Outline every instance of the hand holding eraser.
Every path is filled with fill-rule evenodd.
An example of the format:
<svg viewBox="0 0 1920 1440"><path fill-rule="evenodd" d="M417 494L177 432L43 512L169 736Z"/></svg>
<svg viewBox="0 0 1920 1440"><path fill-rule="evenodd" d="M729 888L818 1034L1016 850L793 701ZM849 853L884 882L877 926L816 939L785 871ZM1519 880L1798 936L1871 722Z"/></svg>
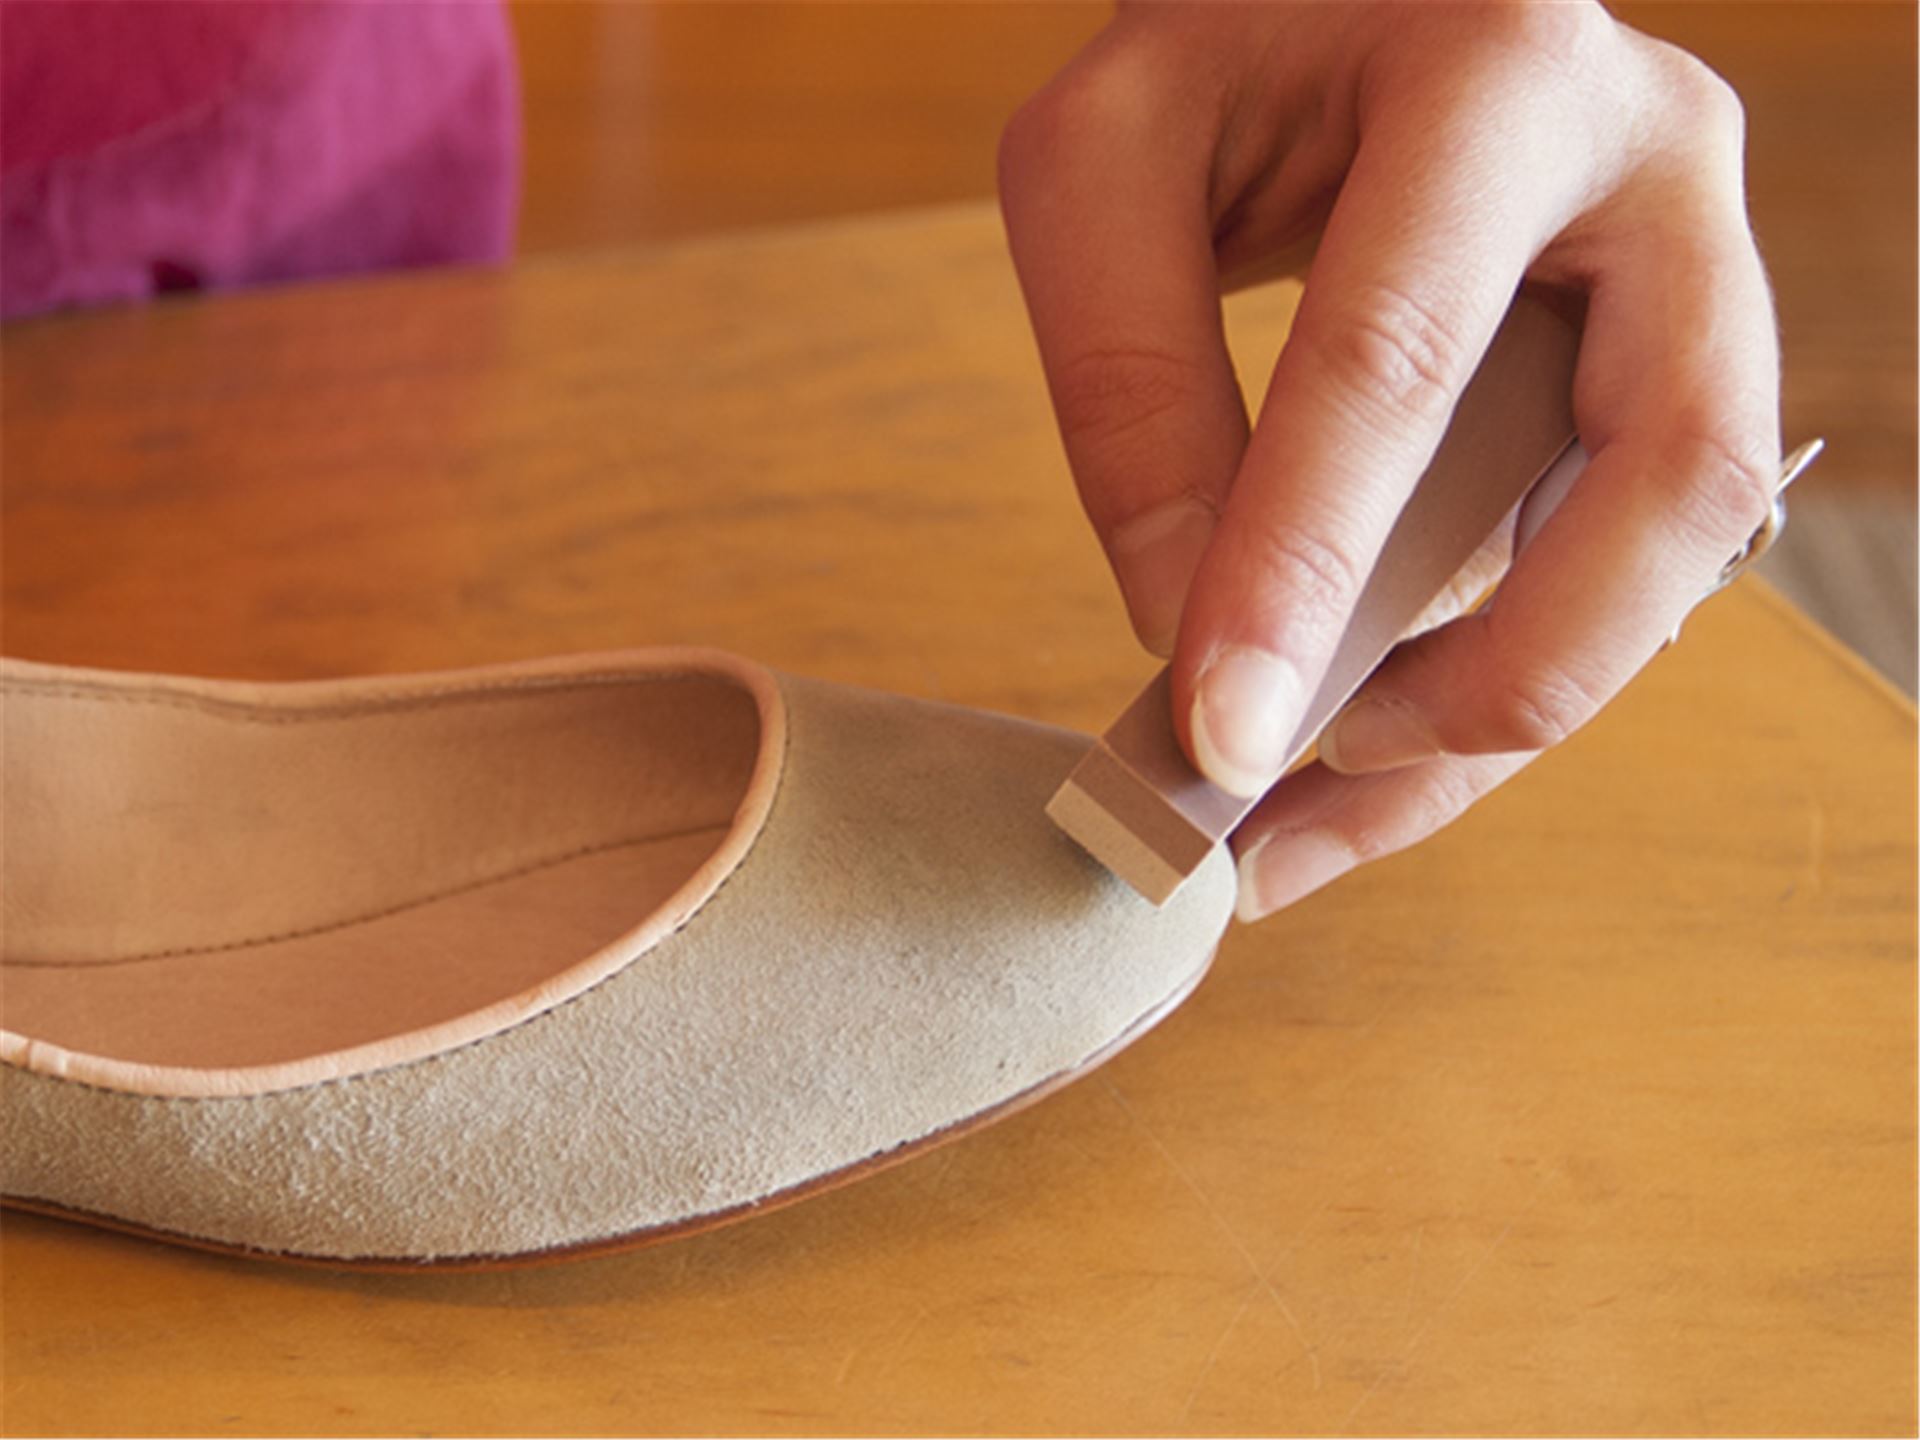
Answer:
<svg viewBox="0 0 1920 1440"><path fill-rule="evenodd" d="M1524 295L1515 302L1458 404L1445 436L1390 533L1287 752L1290 767L1536 484L1553 472L1553 484L1561 494L1585 459L1574 438L1572 380L1578 345L1578 329L1548 305ZM1075 841L1155 904L1163 904L1259 801L1230 794L1205 780L1182 751L1174 728L1169 670L1162 670L1083 759L1047 805L1047 814Z"/></svg>

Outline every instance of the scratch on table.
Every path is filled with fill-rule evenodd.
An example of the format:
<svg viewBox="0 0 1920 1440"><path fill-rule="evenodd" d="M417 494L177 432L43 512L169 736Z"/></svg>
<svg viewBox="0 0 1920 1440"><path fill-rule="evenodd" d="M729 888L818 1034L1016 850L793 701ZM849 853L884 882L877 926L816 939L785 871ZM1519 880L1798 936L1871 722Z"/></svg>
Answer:
<svg viewBox="0 0 1920 1440"><path fill-rule="evenodd" d="M1810 894L1818 894L1822 888L1824 874L1826 822L1824 804L1816 797L1809 797L1807 813L1808 821L1808 840L1803 873Z"/></svg>
<svg viewBox="0 0 1920 1440"><path fill-rule="evenodd" d="M1394 980L1380 997L1364 1020L1350 1030L1349 1039L1356 1042L1370 1033L1392 1012L1397 1002L1410 983L1404 976ZM1439 953L1429 957L1430 962L1437 962L1445 957Z"/></svg>
<svg viewBox="0 0 1920 1440"><path fill-rule="evenodd" d="M1408 1261L1408 1274L1402 1325L1410 1323L1413 1317L1415 1298L1415 1291L1426 1225L1422 1219L1414 1236L1412 1251Z"/></svg>
<svg viewBox="0 0 1920 1440"><path fill-rule="evenodd" d="M948 1146L943 1149L937 1157L930 1157L937 1161L926 1176L925 1183L927 1190L932 1194L939 1194L955 1167L958 1158L957 1147Z"/></svg>
<svg viewBox="0 0 1920 1440"><path fill-rule="evenodd" d="M1281 1251L1278 1258L1282 1260L1288 1259L1305 1244L1317 1223L1333 1206L1335 1195L1331 1190L1328 1194L1299 1227L1293 1237Z"/></svg>
<svg viewBox="0 0 1920 1440"><path fill-rule="evenodd" d="M1098 1079L1109 1096L1158 1153L1172 1172L1192 1193L1212 1222L1240 1256L1249 1274L1258 1284L1296 1335L1310 1366L1313 1389L1321 1389L1322 1377L1316 1346L1308 1339L1298 1319L1234 1229L1228 1223L1205 1192L1172 1154L1154 1131L1133 1110L1107 1076L1101 1074Z"/></svg>
<svg viewBox="0 0 1920 1440"><path fill-rule="evenodd" d="M1207 1353L1181 1408L1176 1428L1184 1429L1191 1412L1227 1341L1248 1309L1260 1287L1257 1279L1244 1289L1240 1302Z"/></svg>
<svg viewBox="0 0 1920 1440"><path fill-rule="evenodd" d="M904 1350L926 1320L932 1315L934 1307L926 1304L916 1304L912 1315L905 1325L881 1344L873 1348L881 1353L897 1354ZM856 1343L850 1347L836 1373L834 1382L835 1388L844 1388L856 1362L868 1347Z"/></svg>
<svg viewBox="0 0 1920 1440"><path fill-rule="evenodd" d="M1503 1245L1520 1218L1516 1216L1507 1222L1486 1249L1439 1304L1430 1312L1425 1321L1401 1348L1399 1353L1381 1367L1379 1372L1355 1402L1337 1428L1344 1433L1360 1410L1390 1378L1402 1373L1406 1360L1437 1321L1454 1303ZM1530 1205L1522 1215L1532 1210Z"/></svg>

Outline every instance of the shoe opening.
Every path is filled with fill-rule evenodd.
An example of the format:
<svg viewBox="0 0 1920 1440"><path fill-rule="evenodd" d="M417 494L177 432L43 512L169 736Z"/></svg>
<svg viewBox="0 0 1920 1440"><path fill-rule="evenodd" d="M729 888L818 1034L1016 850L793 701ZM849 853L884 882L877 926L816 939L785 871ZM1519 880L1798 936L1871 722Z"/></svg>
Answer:
<svg viewBox="0 0 1920 1440"><path fill-rule="evenodd" d="M660 667L511 671L318 685L260 686L10 666L4 692L4 935L0 939L0 1015L15 1062L111 1080L116 1066L217 1070L295 1064L310 1078L395 1062L503 1027L602 978L690 916L741 859L764 817L778 764L779 699L770 675L725 656L697 664L680 661Z"/></svg>

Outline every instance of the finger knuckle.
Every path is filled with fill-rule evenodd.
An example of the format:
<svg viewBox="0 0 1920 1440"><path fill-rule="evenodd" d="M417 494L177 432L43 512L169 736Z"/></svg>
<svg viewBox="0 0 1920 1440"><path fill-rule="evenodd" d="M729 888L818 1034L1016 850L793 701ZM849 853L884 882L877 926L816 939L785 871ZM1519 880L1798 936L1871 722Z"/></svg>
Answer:
<svg viewBox="0 0 1920 1440"><path fill-rule="evenodd" d="M1481 797L1487 787L1465 765L1444 762L1430 768L1428 777L1420 790L1421 805L1416 810L1418 825L1414 838L1424 838L1461 815Z"/></svg>
<svg viewBox="0 0 1920 1440"><path fill-rule="evenodd" d="M1737 160L1744 148L1746 129L1746 108L1736 88L1713 68L1693 54L1665 42L1653 42L1651 71L1667 118L1666 131L1676 139L1676 152L1718 163Z"/></svg>
<svg viewBox="0 0 1920 1440"><path fill-rule="evenodd" d="M1455 329L1432 308L1405 292L1388 286L1376 286L1346 306L1324 326L1315 360L1324 367L1323 375L1340 392L1352 398L1371 420L1392 425L1412 421L1430 425L1445 422L1472 370L1472 354Z"/></svg>
<svg viewBox="0 0 1920 1440"><path fill-rule="evenodd" d="M1030 158L1040 151L1042 143L1039 133L1043 124L1036 107L1040 104L1040 96L1035 96L1023 104L1008 120L1001 130L996 153L996 173L998 189L1003 196L1012 197L1018 192Z"/></svg>
<svg viewBox="0 0 1920 1440"><path fill-rule="evenodd" d="M1461 815L1479 796L1476 788L1458 767L1442 764L1430 766L1418 782L1396 792L1391 812L1348 820L1339 839L1352 854L1356 863L1368 863L1403 849L1430 836Z"/></svg>
<svg viewBox="0 0 1920 1440"><path fill-rule="evenodd" d="M1509 45L1517 50L1565 62L1576 59L1612 22L1605 10L1593 0L1580 0L1576 3L1539 4L1532 0L1509 0L1484 9L1482 21Z"/></svg>
<svg viewBox="0 0 1920 1440"><path fill-rule="evenodd" d="M1256 561L1272 609L1295 626L1305 626L1316 633L1341 626L1364 584L1365 568L1348 545L1327 539L1305 524L1293 520L1269 519L1255 530Z"/></svg>
<svg viewBox="0 0 1920 1440"><path fill-rule="evenodd" d="M1393 828L1376 821L1349 821L1334 827L1335 836L1351 857L1353 864L1359 865L1383 858L1403 847Z"/></svg>
<svg viewBox="0 0 1920 1440"><path fill-rule="evenodd" d="M1529 668L1511 679L1500 693L1492 711L1488 737L1491 750L1503 752L1530 752L1548 749L1566 740L1597 711L1603 698L1565 666L1542 664Z"/></svg>
<svg viewBox="0 0 1920 1440"><path fill-rule="evenodd" d="M1119 347L1085 351L1058 366L1052 387L1057 421L1066 443L1076 447L1102 447L1112 443L1199 396L1201 379L1194 363L1174 353L1142 347Z"/></svg>
<svg viewBox="0 0 1920 1440"><path fill-rule="evenodd" d="M1085 54L1021 106L1003 127L998 150L998 175L1003 195L1019 195L1068 169L1098 163L1099 157L1127 147L1154 122L1156 88L1151 70L1136 53L1138 47L1124 47L1097 55Z"/></svg>
<svg viewBox="0 0 1920 1440"><path fill-rule="evenodd" d="M1731 138L1737 142L1744 139L1746 124L1745 106L1735 87L1715 70L1696 57L1682 52L1675 65L1676 93L1698 125L1719 138Z"/></svg>
<svg viewBox="0 0 1920 1440"><path fill-rule="evenodd" d="M1682 478L1677 490L1675 520L1685 534L1707 548L1731 550L1744 542L1770 511L1774 498L1774 468L1762 437L1731 434L1722 426L1689 429L1667 448Z"/></svg>
<svg viewBox="0 0 1920 1440"><path fill-rule="evenodd" d="M1051 166L1059 162L1063 129L1058 82L1028 99L1005 124L1000 137L996 159L998 190L1010 202L1021 200L1036 183L1040 183Z"/></svg>
<svg viewBox="0 0 1920 1440"><path fill-rule="evenodd" d="M1400 834L1396 837L1401 845L1412 844L1436 832L1464 812L1477 797L1474 789L1457 767L1442 764L1430 767L1428 772L1407 798Z"/></svg>

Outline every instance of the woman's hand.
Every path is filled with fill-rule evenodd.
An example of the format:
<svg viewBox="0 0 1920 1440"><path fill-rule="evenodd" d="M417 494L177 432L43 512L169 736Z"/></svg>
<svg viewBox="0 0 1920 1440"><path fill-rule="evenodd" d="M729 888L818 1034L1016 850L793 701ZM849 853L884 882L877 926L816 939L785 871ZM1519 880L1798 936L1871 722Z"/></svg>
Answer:
<svg viewBox="0 0 1920 1440"><path fill-rule="evenodd" d="M1592 463L1484 608L1401 647L1321 739L1319 762L1275 787L1237 834L1243 919L1270 913L1354 866L1418 841L1587 720L1652 656L1768 512L1778 460L1778 359L1770 296L1743 208L1741 108L1731 89L1694 58L1614 22L1597 4L1133 4L1014 118L1001 145L1001 189L1008 230L1074 477L1144 645L1172 657L1176 724L1194 763L1217 784L1247 797L1266 790L1382 543L1523 277L1586 297L1574 412ZM1258 416L1250 428L1223 341L1220 290L1300 263L1317 237L1305 297Z"/></svg>

